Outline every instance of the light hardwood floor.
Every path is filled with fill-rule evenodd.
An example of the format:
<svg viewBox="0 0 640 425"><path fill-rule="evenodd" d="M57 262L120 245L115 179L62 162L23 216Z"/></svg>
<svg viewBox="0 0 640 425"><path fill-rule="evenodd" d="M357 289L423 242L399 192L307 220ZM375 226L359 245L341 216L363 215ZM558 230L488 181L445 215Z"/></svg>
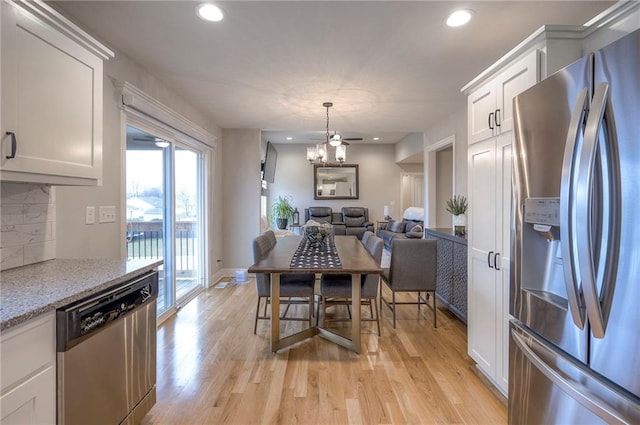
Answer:
<svg viewBox="0 0 640 425"><path fill-rule="evenodd" d="M157 403L143 421L143 425L163 424L503 424L507 421L504 400L483 383L466 353L466 327L445 309L438 308L438 328L434 330L430 310L418 313L415 306L399 306L397 329L392 329L390 311L385 307L382 313L382 337L377 336L375 322L363 322L362 353L358 355L317 336L275 354L269 348L269 323L260 320L257 335L252 334L256 300L255 285L252 279L247 284L232 284L223 289L210 288L193 300L158 329ZM301 322L284 322L283 333L306 325ZM339 315L346 311L342 305L329 309L328 314ZM347 328L348 323L332 322L331 326ZM297 314L305 314L306 307L297 305Z"/></svg>

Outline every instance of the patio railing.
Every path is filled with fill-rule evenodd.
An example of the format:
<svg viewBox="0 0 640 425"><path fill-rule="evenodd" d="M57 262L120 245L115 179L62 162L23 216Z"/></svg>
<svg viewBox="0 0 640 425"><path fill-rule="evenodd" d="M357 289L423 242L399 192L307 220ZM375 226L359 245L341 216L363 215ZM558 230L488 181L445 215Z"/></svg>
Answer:
<svg viewBox="0 0 640 425"><path fill-rule="evenodd" d="M164 256L163 243L163 221L149 221L147 222L127 222L127 257L133 259L148 259L161 258ZM176 223L176 270L179 276L190 276L192 272L197 269L197 252L198 244L196 232L196 223L192 221L180 221Z"/></svg>

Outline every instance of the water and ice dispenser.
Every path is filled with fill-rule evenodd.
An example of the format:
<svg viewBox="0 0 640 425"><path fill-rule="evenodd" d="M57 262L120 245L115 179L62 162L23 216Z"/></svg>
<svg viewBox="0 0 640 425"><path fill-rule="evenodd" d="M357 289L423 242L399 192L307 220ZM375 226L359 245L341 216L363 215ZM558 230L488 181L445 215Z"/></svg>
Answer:
<svg viewBox="0 0 640 425"><path fill-rule="evenodd" d="M563 272L562 255L560 245L560 198L526 198L524 204L524 216L522 234L523 255L522 264L522 289L526 290L536 296L563 308L567 307L567 298Z"/></svg>

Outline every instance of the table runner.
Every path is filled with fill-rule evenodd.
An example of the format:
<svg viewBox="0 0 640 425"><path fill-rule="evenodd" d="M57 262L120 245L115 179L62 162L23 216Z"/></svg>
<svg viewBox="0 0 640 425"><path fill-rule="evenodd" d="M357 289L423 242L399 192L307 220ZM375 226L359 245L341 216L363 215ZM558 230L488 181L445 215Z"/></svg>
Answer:
<svg viewBox="0 0 640 425"><path fill-rule="evenodd" d="M335 244L334 238L331 236L326 239L326 242L323 247L312 244L308 238L304 237L292 257L290 268L301 268L305 269L318 268L343 268Z"/></svg>

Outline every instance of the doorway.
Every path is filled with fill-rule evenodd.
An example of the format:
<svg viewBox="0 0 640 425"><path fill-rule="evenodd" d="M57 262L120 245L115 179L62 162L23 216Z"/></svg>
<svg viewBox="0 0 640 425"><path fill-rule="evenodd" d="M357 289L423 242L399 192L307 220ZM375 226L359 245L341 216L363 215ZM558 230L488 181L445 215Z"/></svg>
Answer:
<svg viewBox="0 0 640 425"><path fill-rule="evenodd" d="M431 145L426 148L425 169L427 189L427 214L425 225L430 228L448 228L452 227L452 221L451 214L446 211L446 203L452 196L455 190L455 136L452 135Z"/></svg>

